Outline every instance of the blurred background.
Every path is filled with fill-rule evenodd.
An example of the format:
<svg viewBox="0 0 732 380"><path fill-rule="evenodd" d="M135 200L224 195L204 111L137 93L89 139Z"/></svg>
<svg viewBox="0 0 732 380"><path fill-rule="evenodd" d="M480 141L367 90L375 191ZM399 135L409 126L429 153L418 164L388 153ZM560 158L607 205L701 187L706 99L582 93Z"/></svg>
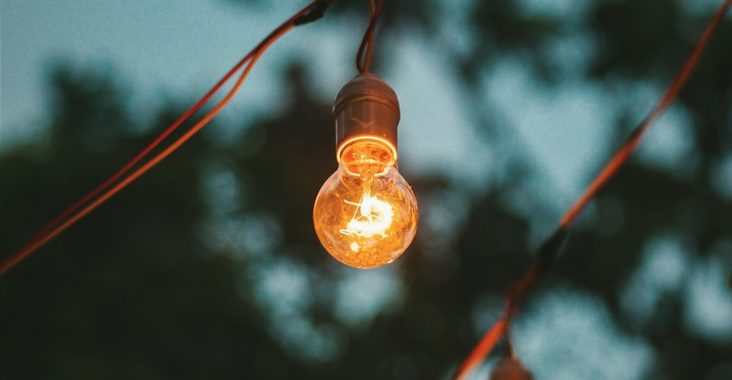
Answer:
<svg viewBox="0 0 732 380"><path fill-rule="evenodd" d="M341 266L320 247L312 226L312 206L319 187L336 168L330 108L338 88L355 75L354 56L367 22L368 1L341 0L317 23L295 29L266 53L233 103L205 131L140 180L0 279L0 379L225 379L229 378L406 379L447 378L500 313L503 292L528 264L532 252L620 142L656 101L721 1L642 0L564 1L386 1L372 69L393 85L401 101L400 170L416 191L422 215L416 240L404 256L388 267L365 272ZM538 379L732 379L732 17L728 15L678 102L656 124L634 158L582 216L559 261L522 308L511 332L518 356ZM11 253L72 202L115 171L184 110L266 34L306 2L251 0L5 0L1 2L0 257ZM473 377L485 380L498 355L494 355Z"/></svg>

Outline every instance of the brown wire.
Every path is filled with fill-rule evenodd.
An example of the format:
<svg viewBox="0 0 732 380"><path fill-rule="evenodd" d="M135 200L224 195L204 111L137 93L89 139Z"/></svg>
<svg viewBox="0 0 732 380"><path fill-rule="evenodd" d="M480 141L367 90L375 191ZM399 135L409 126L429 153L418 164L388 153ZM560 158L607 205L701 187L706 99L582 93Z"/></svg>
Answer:
<svg viewBox="0 0 732 380"><path fill-rule="evenodd" d="M361 41L356 57L356 67L360 73L365 73L369 72L372 59L375 36L375 26L380 16L384 0L380 0L378 4L375 4L374 0L369 0L370 6L370 17L368 26Z"/></svg>
<svg viewBox="0 0 732 380"><path fill-rule="evenodd" d="M614 154L606 165L560 220L557 230L542 244L530 267L511 289L507 295L503 315L487 331L458 369L454 379L463 379L490 354L493 348L507 332L511 320L517 312L517 306L536 283L546 268L556 257L573 223L585 207L612 178L627 161L647 130L661 115L673 101L684 86L706 47L732 4L732 0L725 0L706 27L694 48L658 102L629 136L619 150Z"/></svg>
<svg viewBox="0 0 732 380"><path fill-rule="evenodd" d="M138 154L114 174L68 208L23 246L0 262L0 277L2 275L105 202L169 155L205 126L231 99L243 82L258 59L274 41L296 26L311 22L321 17L330 3L329 1L315 0L279 26L272 32L238 63L197 102ZM141 164L142 160L147 156L184 122L204 105L245 65L244 70L231 91L226 96L216 107L204 116L202 120L192 127L181 137L175 140L161 153ZM140 164L137 170L129 172Z"/></svg>

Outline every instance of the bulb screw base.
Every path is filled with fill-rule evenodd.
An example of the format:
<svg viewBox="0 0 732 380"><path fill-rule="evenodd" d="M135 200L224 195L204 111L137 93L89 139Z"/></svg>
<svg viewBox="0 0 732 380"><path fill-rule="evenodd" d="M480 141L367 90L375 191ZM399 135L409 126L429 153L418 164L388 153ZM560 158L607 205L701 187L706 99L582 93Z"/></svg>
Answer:
<svg viewBox="0 0 732 380"><path fill-rule="evenodd" d="M334 103L333 112L336 134L336 149L339 162L344 148L352 142L359 140L370 140L383 142L392 152L395 161L397 157L397 127L400 117L399 103L396 94L392 88L376 75L369 73L364 73L357 76L346 84L339 92Z"/></svg>

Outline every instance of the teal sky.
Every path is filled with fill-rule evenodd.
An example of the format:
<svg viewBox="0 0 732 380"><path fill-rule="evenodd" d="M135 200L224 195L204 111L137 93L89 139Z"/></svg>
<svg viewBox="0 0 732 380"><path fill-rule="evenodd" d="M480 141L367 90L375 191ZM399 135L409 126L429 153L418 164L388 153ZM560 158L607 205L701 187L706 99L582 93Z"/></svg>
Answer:
<svg viewBox="0 0 732 380"><path fill-rule="evenodd" d="M269 31L298 8L291 2L275 2L275 6L243 7L225 0L152 0L3 0L0 6L0 147L37 136L49 106L46 75L51 64L61 61L82 68L105 68L114 72L127 87L136 117L144 122L164 102L196 99ZM608 140L617 111L612 100L618 93L570 76L554 89L543 88L519 62L504 61L483 77L485 92L497 103L500 123L516 137L514 153L526 156L544 177L537 179L557 192L559 198L544 199L559 211L579 192L597 166L608 154ZM389 57L376 57L387 70L380 74L396 88L403 108L400 135L402 157L417 170L439 170L460 181L479 184L491 180L491 167L506 159L487 149L471 125L462 99L465 95L453 84L451 69L442 56L420 37L406 33L393 42ZM265 55L239 96L219 118L232 121L223 125L241 125L240 120L252 120L277 111L287 85L280 77L282 63L297 59L307 64L322 101L331 101L341 85L354 75L353 55L362 32L360 23L327 20L291 32ZM674 107L658 124L640 150L640 158L663 166L679 166L693 146L684 137L690 127L682 108ZM593 51L592 40L557 41L551 52L564 63L566 73L581 68ZM637 100L637 121L650 108L663 87L632 85L620 89ZM529 0L536 12L549 12L566 16L570 21L582 9L573 1L567 0L550 7ZM455 6L446 17L442 34L460 35L461 7ZM335 24L348 33L331 33Z"/></svg>
<svg viewBox="0 0 732 380"><path fill-rule="evenodd" d="M2 146L33 137L39 130L49 105L46 93L46 71L52 63L60 61L79 67L104 67L118 75L129 91L135 115L143 121L168 99L195 99L275 25L295 10L294 4L282 1L273 7L241 7L226 1L151 1L133 0L122 2L103 0L3 0L1 11L2 42L1 101ZM550 200L559 208L576 193L604 152L612 109L607 108L603 90L578 83L561 86L555 94L541 88L521 66L513 62L507 62L485 78L486 90L499 105L507 126L517 131L516 152L530 156L546 175L542 180L558 190L563 198ZM491 177L491 166L505 159L487 151L469 123L461 93L452 82L450 68L440 54L429 48L429 41L405 34L399 41L390 41L396 48L389 57L375 57L385 62L386 71L380 74L396 88L403 107L403 116L400 128L402 157L416 170L441 170L462 181L484 183ZM236 100L221 117L226 121L251 120L260 115L276 112L286 85L279 77L282 63L296 58L308 64L323 101L330 101L342 84L355 74L352 61L361 30L341 21L329 21L293 31L267 53ZM568 58L581 64L583 52L569 43L570 48L560 47ZM330 34L334 23L339 23L348 33ZM454 7L455 13L445 20L459 22L461 7ZM547 10L553 12L570 12L566 6ZM444 33L455 32L455 25L446 25ZM319 44L304 44L316 38Z"/></svg>

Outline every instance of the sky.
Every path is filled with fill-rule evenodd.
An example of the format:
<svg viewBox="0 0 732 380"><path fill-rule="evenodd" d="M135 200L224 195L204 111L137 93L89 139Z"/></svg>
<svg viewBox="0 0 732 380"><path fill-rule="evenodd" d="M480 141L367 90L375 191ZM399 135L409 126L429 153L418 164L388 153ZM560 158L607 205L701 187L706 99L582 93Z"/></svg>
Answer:
<svg viewBox="0 0 732 380"><path fill-rule="evenodd" d="M1 147L30 138L38 132L48 105L46 72L54 62L66 62L78 67L104 67L118 75L128 87L137 116L143 120L167 99L192 99L203 92L265 34L295 9L289 2L279 2L275 7L247 8L222 0L205 1L185 0L176 1L42 0L3 0L1 8L0 126L2 130ZM449 69L439 53L425 47L425 42L407 35L390 57L375 57L390 61L383 76L399 93L403 116L400 128L401 154L418 169L441 169L468 181L482 178L490 172L490 156L476 157L481 148L473 143L478 140L461 105L459 90L451 83ZM603 145L609 118L597 112L602 100L599 91L580 87L561 89L562 97L538 95L526 73L507 64L490 85L490 91L501 92L499 99L507 114L519 116L510 122L524 141L517 141L548 168L550 182L568 196L579 188ZM290 34L267 53L238 98L222 116L226 119L250 118L276 111L278 107L278 95L286 85L280 80L278 63L293 58L316 63L310 66L323 101L330 101L342 84L355 74L352 58L361 30L348 34L330 35L328 26L314 24ZM320 42L304 49L304 42L313 38ZM563 144L570 144L576 149L566 150ZM511 112L519 106L524 112Z"/></svg>
<svg viewBox="0 0 732 380"><path fill-rule="evenodd" d="M49 106L47 72L53 63L62 62L83 68L104 68L119 76L130 94L135 116L144 122L156 109L170 99L193 99L199 96L277 24L295 10L290 2L276 2L276 6L244 7L222 0L143 1L77 0L4 0L0 6L0 148L31 138L40 132ZM540 179L559 195L544 200L559 212L578 193L605 156L615 110L608 106L608 95L604 89L574 80L551 91L541 87L522 66L509 61L499 65L486 81L485 91L499 106L507 128L514 130L516 151L527 155L544 177ZM400 139L402 158L417 171L440 170L461 181L482 186L491 175L491 167L498 159L482 146L460 99L463 95L451 80L451 70L444 58L419 37L404 34L387 57L375 57L387 61L382 76L397 90L402 108ZM356 73L351 60L362 30L339 34L330 33L332 25L317 23L289 34L265 55L241 93L220 117L234 125L277 111L282 105L279 95L285 88L278 63L296 59L307 63L322 101L331 101L341 86ZM672 108L670 117L665 117L658 123L672 126L653 129L648 139L662 140L661 149L641 148L641 157L671 165L691 147L683 144L684 113ZM580 67L587 57L587 41L568 41L555 47L564 61ZM651 88L639 102L638 120L651 105L659 89ZM571 12L568 0L555 7L536 7L547 12ZM459 23L461 7L450 7L456 14L445 19ZM305 44L315 38L318 44Z"/></svg>
<svg viewBox="0 0 732 380"><path fill-rule="evenodd" d="M196 99L266 34L305 2L276 2L274 7L247 8L222 0L126 0L3 0L0 4L0 149L39 135L49 107L47 71L55 61L83 68L112 70L127 87L135 117L144 122L169 100ZM581 190L602 160L609 155L607 144L617 110L607 106L612 95L599 86L572 79L551 90L541 87L522 66L505 60L486 76L483 91L498 104L505 127L513 131L515 151L523 153L542 175L536 179L538 188L553 190L536 193L558 215ZM438 171L477 187L490 181L492 166L502 158L488 148L472 125L460 97L466 96L451 80L451 70L444 58L419 37L404 34L388 57L374 57L387 61L382 74L399 95L402 113L399 136L402 165L417 171ZM282 106L280 94L286 90L279 63L296 59L306 63L322 101L331 101L341 86L356 73L352 60L363 30L340 25L350 33L331 33L333 24L316 23L290 33L265 55L234 102L220 116L233 125L278 111ZM650 133L640 149L639 159L656 165L677 167L693 146L685 137L691 127L683 109L674 106ZM688 291L696 306L687 318L698 325L732 334L732 325L713 315L732 315L732 302L728 293L700 296L723 281L712 262L699 264ZM627 287L652 299L660 292L681 286L666 277L652 283L642 281L655 265L671 265L671 274L687 260L677 242L662 238L648 249L647 266ZM645 344L614 333L590 360L612 359L603 364L607 378L634 378L641 374L621 372L611 364L635 360L647 364L652 355ZM523 350L533 358L532 364L539 367L551 350L535 346L531 337L539 336L537 330L570 329L547 307L547 312L533 317L539 320L519 326L516 334L525 335ZM384 291L384 297L362 294L340 309L343 319L355 323L373 316L374 310L396 301L394 292ZM595 317L585 322L587 330L606 329L611 322L606 310L589 295L575 294L576 303L565 305L578 321L592 309ZM288 292L301 287L290 262L274 263L264 268L285 280L261 284L265 293ZM571 65L582 65L587 56L586 41L569 41L554 48ZM356 294L347 287L362 288L362 284L400 284L384 273L351 277L344 284L346 294ZM638 99L637 120L651 107L661 87L640 86L630 88ZM275 318L282 309L300 305L269 305ZM628 302L628 309L643 314L643 306ZM541 301L551 306L561 303L560 296ZM564 378L561 374L549 374L546 378ZM569 12L561 6L548 11ZM491 318L478 318L484 327ZM456 14L447 19L458 20L464 15ZM218 124L224 135L226 122Z"/></svg>

